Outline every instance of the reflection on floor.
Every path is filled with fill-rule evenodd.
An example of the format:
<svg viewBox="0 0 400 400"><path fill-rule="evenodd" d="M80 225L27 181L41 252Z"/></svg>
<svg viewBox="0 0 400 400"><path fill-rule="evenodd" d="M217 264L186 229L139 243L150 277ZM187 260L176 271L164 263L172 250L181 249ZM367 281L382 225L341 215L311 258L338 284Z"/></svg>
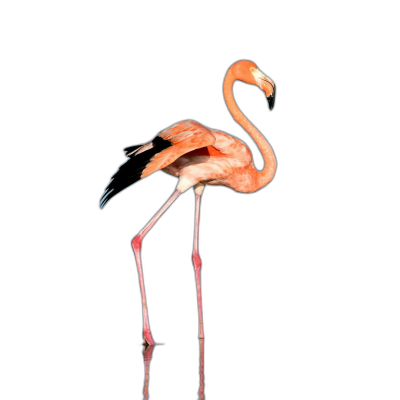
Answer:
<svg viewBox="0 0 400 400"><path fill-rule="evenodd" d="M153 353L156 346L145 345L142 352L143 356L144 370L143 395L143 400L148 400L150 397L149 393L150 373L150 364L153 357ZM199 400L205 400L205 386L204 363L204 339L199 339L199 351L200 355L199 360L199 391L197 392Z"/></svg>
<svg viewBox="0 0 400 400"><path fill-rule="evenodd" d="M200 369L199 367L200 373L200 378L199 393L198 391L199 396L199 400L204 400L205 397L204 392L204 385L205 387L204 378L204 339L199 339L200 345L200 359L199 364L200 362Z"/></svg>
<svg viewBox="0 0 400 400"><path fill-rule="evenodd" d="M149 397L148 391L149 381L149 375L150 363L152 356L153 351L155 347L156 346L145 346L143 351L144 363L145 371L145 375L143 391L144 400L147 400Z"/></svg>

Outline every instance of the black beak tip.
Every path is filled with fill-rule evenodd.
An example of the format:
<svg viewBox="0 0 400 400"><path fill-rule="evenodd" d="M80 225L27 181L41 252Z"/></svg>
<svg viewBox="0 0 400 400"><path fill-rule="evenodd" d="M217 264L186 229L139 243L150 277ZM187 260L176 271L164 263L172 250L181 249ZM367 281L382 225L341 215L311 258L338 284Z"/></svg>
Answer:
<svg viewBox="0 0 400 400"><path fill-rule="evenodd" d="M274 106L276 90L275 89L275 87L273 91L267 98L269 105L270 110L272 110Z"/></svg>

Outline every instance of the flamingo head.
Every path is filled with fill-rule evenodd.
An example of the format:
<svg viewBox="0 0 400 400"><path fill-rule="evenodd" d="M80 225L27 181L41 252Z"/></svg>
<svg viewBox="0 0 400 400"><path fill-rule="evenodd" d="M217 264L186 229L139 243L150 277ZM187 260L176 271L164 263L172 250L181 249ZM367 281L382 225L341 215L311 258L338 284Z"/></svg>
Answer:
<svg viewBox="0 0 400 400"><path fill-rule="evenodd" d="M257 85L259 88L265 92L269 104L269 108L272 110L274 105L275 99L275 95L276 91L274 82L257 68L256 64L250 61L246 60L242 60L233 64L231 68L237 79L245 82L249 84Z"/></svg>

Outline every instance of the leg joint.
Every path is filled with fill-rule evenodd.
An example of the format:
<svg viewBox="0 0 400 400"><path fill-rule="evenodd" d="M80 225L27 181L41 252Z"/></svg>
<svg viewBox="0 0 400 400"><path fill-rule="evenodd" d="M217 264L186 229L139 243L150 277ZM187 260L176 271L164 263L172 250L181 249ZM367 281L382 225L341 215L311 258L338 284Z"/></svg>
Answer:
<svg viewBox="0 0 400 400"><path fill-rule="evenodd" d="M194 252L192 256L192 258L194 266L196 269L200 269L201 267L201 260L199 255L198 252Z"/></svg>
<svg viewBox="0 0 400 400"><path fill-rule="evenodd" d="M134 252L140 251L141 249L142 237L139 233L132 241L132 245Z"/></svg>

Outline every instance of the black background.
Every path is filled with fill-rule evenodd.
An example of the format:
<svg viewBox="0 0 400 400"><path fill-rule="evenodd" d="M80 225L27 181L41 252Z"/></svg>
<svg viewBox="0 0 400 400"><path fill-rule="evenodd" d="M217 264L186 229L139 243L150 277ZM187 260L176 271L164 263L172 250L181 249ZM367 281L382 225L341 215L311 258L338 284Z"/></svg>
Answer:
<svg viewBox="0 0 400 400"><path fill-rule="evenodd" d="M327 247L325 225L330 212L324 201L330 196L320 186L325 174L316 167L320 151L320 130L325 126L316 124L317 104L313 103L312 87L318 86L310 78L323 62L307 64L307 54L301 40L285 31L274 33L279 40L271 41L256 32L236 38L228 35L215 38L202 37L186 42L163 38L161 32L154 41L145 42L137 31L105 29L103 33L87 31L71 51L74 56L61 59L66 94L57 128L63 138L58 148L63 150L63 158L58 157L59 173L63 172L63 185L52 194L53 207L60 200L55 223L64 233L58 236L58 284L53 285L54 292L64 293L56 312L59 322L55 330L66 338L63 345L71 351L73 362L67 369L68 380L73 388L77 381L90 394L126 395L132 398L141 398L144 373L141 352L142 310L136 267L130 242L174 191L177 180L160 172L140 182L111 201L104 210L99 210L99 200L111 176L125 159L121 148L129 145L146 142L171 124L186 119L193 119L209 127L225 131L245 141L252 151L256 167L263 168L261 156L252 140L234 121L226 109L222 94L222 83L227 68L238 59L250 59L277 84L276 110L269 112L263 92L240 82L234 85L234 94L239 107L266 137L279 160L275 178L266 188L252 195L243 195L222 187L206 187L202 202L200 236L200 252L203 263L203 305L205 332L205 378L207 398L224 398L246 392L246 398L260 395L265 389L285 392L301 386L311 388L316 375L323 379L319 366L334 346L330 340L337 328L330 323L336 298L328 296L338 270L328 267L334 255ZM189 189L171 207L144 239L142 256L151 328L157 344L151 366L150 398L195 398L198 386L198 356L196 291L191 257L194 219L194 193Z"/></svg>

